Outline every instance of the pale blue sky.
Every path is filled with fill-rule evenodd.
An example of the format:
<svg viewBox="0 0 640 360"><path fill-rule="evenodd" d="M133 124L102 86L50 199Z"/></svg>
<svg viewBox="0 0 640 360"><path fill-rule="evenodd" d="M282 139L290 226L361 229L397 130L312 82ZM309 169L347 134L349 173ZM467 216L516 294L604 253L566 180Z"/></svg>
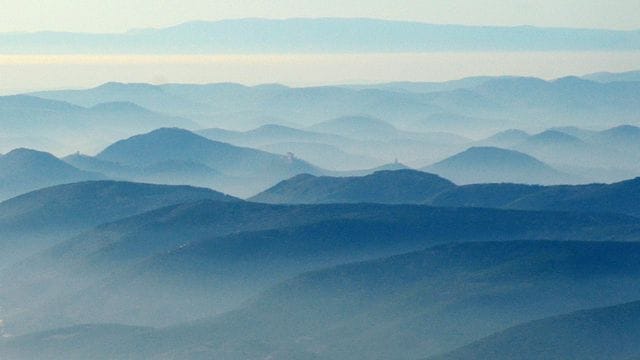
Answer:
<svg viewBox="0 0 640 360"><path fill-rule="evenodd" d="M0 32L47 30L85 32L121 32L132 28L163 27L191 20L213 20L250 17L285 18L292 17L365 17L422 21L426 22L483 25L523 25L626 29L640 29L640 0L404 0L271 0L265 1L247 0L43 0L0 0Z"/></svg>

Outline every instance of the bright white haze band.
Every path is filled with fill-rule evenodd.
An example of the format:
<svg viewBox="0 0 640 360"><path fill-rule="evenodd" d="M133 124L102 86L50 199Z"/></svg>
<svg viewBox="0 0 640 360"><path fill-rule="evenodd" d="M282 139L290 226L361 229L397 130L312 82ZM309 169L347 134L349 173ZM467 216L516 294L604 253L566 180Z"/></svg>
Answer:
<svg viewBox="0 0 640 360"><path fill-rule="evenodd" d="M618 72L636 70L640 61L640 51L623 52L444 52L417 54L335 54L285 55L51 55L0 55L0 92L4 94L43 89L92 87L108 81L160 83L191 83L236 82L250 85L277 82L296 86L343 83L360 83L398 81L443 81L477 75L510 75L533 76L547 79L571 75L580 75L603 71Z"/></svg>

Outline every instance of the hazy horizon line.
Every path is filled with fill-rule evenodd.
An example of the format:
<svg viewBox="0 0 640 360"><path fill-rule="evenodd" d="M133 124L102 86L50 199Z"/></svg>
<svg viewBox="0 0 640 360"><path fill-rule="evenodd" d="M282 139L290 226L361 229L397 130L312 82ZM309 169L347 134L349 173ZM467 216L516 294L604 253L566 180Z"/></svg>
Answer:
<svg viewBox="0 0 640 360"><path fill-rule="evenodd" d="M194 23L217 23L243 21L284 21L307 20L362 20L395 23L420 24L422 25L445 26L475 28L502 28L506 29L525 28L560 30L589 30L619 32L640 32L640 27L626 28L588 27L564 26L560 25L548 26L536 25L524 23L512 25L502 24L494 24L461 23L449 22L443 23L406 19L368 17L330 16L312 17L299 16L295 17L244 17L217 19L198 19L186 20L169 24L146 27L132 27L125 30L111 31L76 31L47 29L0 32L0 35L36 34L45 33L74 34L101 35L124 35L144 31L150 31L168 29Z"/></svg>
<svg viewBox="0 0 640 360"><path fill-rule="evenodd" d="M455 77L447 80L422 81L416 80L390 80L390 81L370 79L355 79L340 81L330 81L323 83L317 83L313 82L307 83L294 83L274 81L275 82L261 82L257 83L236 81L188 82L190 81L170 81L164 82L142 81L122 81L112 80L99 82L86 86L56 86L41 88L7 90L0 89L0 96L23 95L28 95L34 93L52 91L64 91L87 90L94 89L108 84L139 85L161 86L168 85L189 85L200 86L229 84L252 88L263 86L281 86L289 88L337 87L344 86L370 86L399 83L420 84L429 83L440 84L465 80L475 78L518 78L539 79L547 82L551 82L566 78L574 77L588 81L594 80L584 79L586 76L598 74L620 74L640 72L640 66L636 69L627 71L604 71L590 72L578 74L574 73L570 73L560 76L545 77L541 76L531 76L505 73L500 75L475 75L459 77ZM2 63L2 59L3 55L0 55L0 66Z"/></svg>
<svg viewBox="0 0 640 360"><path fill-rule="evenodd" d="M202 84L219 83L235 83L250 86L274 83L298 87L306 86L371 84L395 82L442 82L478 76L506 76L535 77L548 80L569 76L582 76L601 72L622 73L639 70L640 51L618 52L452 52L397 54L390 53L376 54L288 54L262 55L250 54L228 55L41 55L20 54L16 55L0 55L0 94L5 95L59 89L86 89L110 82L163 84L170 83Z"/></svg>

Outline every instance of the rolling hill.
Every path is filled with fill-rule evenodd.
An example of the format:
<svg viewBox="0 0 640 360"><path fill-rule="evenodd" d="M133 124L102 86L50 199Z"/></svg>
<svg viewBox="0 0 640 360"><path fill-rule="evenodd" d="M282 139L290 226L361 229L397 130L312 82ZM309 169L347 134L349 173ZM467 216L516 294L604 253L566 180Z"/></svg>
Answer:
<svg viewBox="0 0 640 360"><path fill-rule="evenodd" d="M550 187L539 192L523 197L512 202L509 206L510 208L529 209L533 208L542 209L552 209L568 211L581 211L585 212L592 211L625 213L636 216L640 216L640 210L636 204L640 197L640 178L633 179L606 185L597 184L573 187L565 186Z"/></svg>
<svg viewBox="0 0 640 360"><path fill-rule="evenodd" d="M225 143L214 141L185 130L174 128L162 128L148 133L121 140L107 147L95 157L100 161L137 169L133 175L129 174L119 175L126 179L132 175L137 180L160 182L165 182L169 179L180 179L188 184L214 187L223 191L241 196L249 196L279 181L301 173L322 173L322 170L302 160L290 156L274 154L249 148L239 147Z"/></svg>
<svg viewBox="0 0 640 360"><path fill-rule="evenodd" d="M118 358L217 358L224 359L259 358L275 354L281 358L348 359L417 359L452 350L498 331L536 319L564 314L584 308L593 308L631 301L640 294L638 285L640 248L637 243L515 241L511 242L481 242L441 245L421 251L371 261L354 263L306 273L278 284L254 298L241 308L215 317L158 329L120 327L112 325L85 325L10 338L0 342L0 355L35 358L43 354L52 354L71 360L92 353ZM587 340L598 334L607 335L591 345L602 354L633 354L637 325L627 320L635 319L637 303L601 310L589 311L554 318L517 327L497 336L497 340L509 339L507 351L528 340L553 341L555 331L570 330L557 340L579 339L583 342L566 343L566 349L573 345L588 344ZM609 338L616 344L625 344L627 349L600 346ZM630 331L627 338L618 333L617 329ZM594 319L604 320L597 327L590 323ZM538 336L531 339L517 334ZM576 349L578 354L586 353L584 349ZM559 349L545 349L550 354Z"/></svg>
<svg viewBox="0 0 640 360"><path fill-rule="evenodd" d="M70 165L48 153L29 149L20 148L11 151L4 155L0 155L0 200L4 200L18 195L38 189L59 184L90 180L95 180L104 179L105 175L80 170Z"/></svg>
<svg viewBox="0 0 640 360"><path fill-rule="evenodd" d="M246 131L235 131L220 129L207 129L198 131L197 133L212 140L229 143L240 146L258 147L277 143L288 142L300 142L323 143L331 145L335 145L349 140L339 135L335 135L303 130L276 124L266 124L254 129Z"/></svg>
<svg viewBox="0 0 640 360"><path fill-rule="evenodd" d="M472 147L458 154L422 169L422 170L440 175L459 184L507 182L529 184L546 184L563 183L576 181L569 176L558 171L533 157L516 151L492 147Z"/></svg>
<svg viewBox="0 0 640 360"><path fill-rule="evenodd" d="M330 120L313 125L309 129L316 132L332 134L356 139L369 140L387 140L391 138L397 137L398 131L394 126L379 119L363 116L351 116L347 117L342 117Z"/></svg>
<svg viewBox="0 0 640 360"><path fill-rule="evenodd" d="M219 142L212 141L188 131L175 128L163 128L144 134L135 136L115 143L105 149L96 156L99 159L125 165L138 167L170 160L178 160L198 162L230 175L245 176L263 176L270 177L269 173L293 173L306 170L310 172L315 172L314 168L304 162L248 148L243 148Z"/></svg>
<svg viewBox="0 0 640 360"><path fill-rule="evenodd" d="M234 189L224 185L234 180L226 175L203 164L188 160L167 160L140 166L124 165L90 156L77 153L63 158L64 161L83 170L90 171L98 171L114 179L124 180L128 181L160 184L179 185L187 184L193 186L216 188L220 188L223 190L230 190Z"/></svg>
<svg viewBox="0 0 640 360"><path fill-rule="evenodd" d="M101 224L170 205L203 199L210 199L220 201L239 201L236 199L211 190L181 186L167 186L108 181L89 181L55 186L27 193L0 203L0 262L3 268L9 263L36 251L52 246L58 242Z"/></svg>
<svg viewBox="0 0 640 360"><path fill-rule="evenodd" d="M279 85L265 85L249 87L237 84L171 84L163 85L110 83L92 89L39 92L34 94L39 97L67 102L84 107L90 107L101 103L129 101L156 112L193 120L206 128L212 127L244 131L263 125L278 123L302 128L332 119L357 115L379 119L397 128L414 132L439 131L458 133L467 136L488 136L487 132L518 128L528 131L538 131L542 127L578 126L583 127L617 126L621 123L637 123L636 113L640 107L639 82L624 82L602 83L575 78L565 78L549 81L534 78L512 77L496 77L475 83L463 89L444 89L435 92L397 91L382 84L378 87L356 88L349 86L290 87Z"/></svg>
<svg viewBox="0 0 640 360"><path fill-rule="evenodd" d="M552 210L578 212L603 212L627 214L634 216L640 216L640 209L637 204L640 200L640 178L632 179L610 184L566 185L548 186L513 184L476 184L460 186L440 194L429 203L434 206L448 206L457 207L462 206L502 208L529 210Z"/></svg>
<svg viewBox="0 0 640 360"><path fill-rule="evenodd" d="M589 139L590 141L606 146L623 151L629 151L637 152L640 148L640 127L629 125L622 125L594 133Z"/></svg>
<svg viewBox="0 0 640 360"><path fill-rule="evenodd" d="M510 206L513 202L531 195L544 191L547 187L540 185L534 185L503 183L492 183L488 184L473 184L460 186L440 194L433 198L430 204L436 206L465 207L477 207L502 208ZM558 199L549 198L548 200L552 202Z"/></svg>
<svg viewBox="0 0 640 360"><path fill-rule="evenodd" d="M640 174L638 164L640 160L637 149L640 142L640 130L634 125L621 125L600 131L574 126L555 126L534 135L530 135L520 130L507 130L477 142L476 145L487 146L495 146L522 152L532 156L548 164L561 171L589 181L598 182L615 182L634 177Z"/></svg>
<svg viewBox="0 0 640 360"><path fill-rule="evenodd" d="M595 73L582 76L582 78L589 80L601 82L606 83L610 82L625 81L640 81L640 71L636 70L637 71L631 71L618 73L604 72Z"/></svg>
<svg viewBox="0 0 640 360"><path fill-rule="evenodd" d="M578 212L603 212L627 214L634 216L640 216L640 209L637 204L640 200L640 177L611 184L566 185L550 186L511 184L477 184L461 186L442 193L435 197L429 204L436 206L454 206L490 207L535 210L552 210Z"/></svg>
<svg viewBox="0 0 640 360"><path fill-rule="evenodd" d="M366 155L357 155L346 152L335 146L321 143L299 142L283 142L263 146L258 149L279 154L292 154L297 157L299 157L330 171L347 171L355 169L369 168L383 163L383 161Z"/></svg>
<svg viewBox="0 0 640 360"><path fill-rule="evenodd" d="M25 143L22 147L26 146L28 138L39 137L51 140L42 144L50 146L46 150L59 153L67 153L81 149L85 151L93 150L102 145L119 138L165 126L179 126L189 128L198 127L194 122L183 118L169 116L148 110L128 101L105 103L100 103L90 107L75 105L62 101L45 99L32 96L20 95L0 97L0 111L3 115L3 136L9 136L13 138L22 138Z"/></svg>
<svg viewBox="0 0 640 360"><path fill-rule="evenodd" d="M405 161L423 161L448 156L458 151L471 140L455 134L443 132L412 132L399 130L387 123L374 118L363 116L347 116L315 124L320 130L313 127L302 130L281 125L269 124L247 131L235 131L219 129L208 129L197 132L210 139L229 143L240 146L248 146L282 154L291 152L315 164L327 169L343 171L368 168L397 159Z"/></svg>
<svg viewBox="0 0 640 360"><path fill-rule="evenodd" d="M447 132L413 132L400 130L388 122L369 116L359 115L361 116L344 116L325 121L313 125L307 129L316 132L335 135L357 140L372 141L390 141L407 140L420 141L431 144L452 145L467 144L470 140L462 136Z"/></svg>
<svg viewBox="0 0 640 360"><path fill-rule="evenodd" d="M406 170L410 170L411 168L398 161L395 161L390 163L384 164L380 166L368 169L333 172L332 175L337 176L345 177L364 176L369 175L379 171L389 171Z"/></svg>
<svg viewBox="0 0 640 360"><path fill-rule="evenodd" d="M437 360L508 359L532 360L537 359L553 360L571 359L636 359L640 354L640 327L638 326L640 318L640 302L633 302L602 308L590 309L529 322L507 329L447 354L429 359Z"/></svg>
<svg viewBox="0 0 640 360"><path fill-rule="evenodd" d="M490 146L502 148L509 148L521 143L529 138L530 134L521 130L515 129L508 129L500 132L480 141L480 145L485 146Z"/></svg>
<svg viewBox="0 0 640 360"><path fill-rule="evenodd" d="M378 171L370 175L359 177L317 177L310 175L300 175L284 181L248 200L259 202L287 204L285 203L344 203L371 202L392 204L411 203L426 203L439 193L452 189L456 186L449 181L434 175L413 170L398 170L394 171Z"/></svg>
<svg viewBox="0 0 640 360"><path fill-rule="evenodd" d="M513 146L514 149L530 155L547 163L557 166L603 168L633 168L638 163L634 156L627 155L625 152L618 151L613 147L600 145L601 143L587 140L583 140L563 132L555 130L548 130L531 136L520 143Z"/></svg>
<svg viewBox="0 0 640 360"><path fill-rule="evenodd" d="M224 142L239 146L247 146L278 154L292 153L323 168L333 170L347 170L371 167L383 162L373 157L374 153L369 151L369 144L361 140L350 139L344 136L298 129L281 125L268 124L248 131L235 131L219 129L207 129L199 131L197 133L212 140Z"/></svg>
<svg viewBox="0 0 640 360"><path fill-rule="evenodd" d="M272 205L242 202L222 202L209 200L171 206L103 225L63 242L1 272L0 279L6 285L0 290L6 327L15 332L80 322L121 322L160 325L232 309L239 299L256 293L275 281L302 271L348 261L355 261L405 252L448 241L534 239L599 240L635 240L640 230L636 218L611 214L584 214L462 208L435 208L424 206L368 204L293 205ZM24 298L30 299L26 309ZM170 294L190 294L183 297Z"/></svg>
<svg viewBox="0 0 640 360"><path fill-rule="evenodd" d="M515 147L521 151L540 151L547 150L548 153L552 153L559 150L566 151L570 153L574 153L578 150L582 150L589 145L577 137L555 130L547 130L540 133L526 137L522 142L515 144ZM548 157L549 154L544 154Z"/></svg>
<svg viewBox="0 0 640 360"><path fill-rule="evenodd" d="M577 126L557 126L549 129L549 130L553 130L561 132L572 136L585 141L595 134L597 131L589 129L585 129Z"/></svg>
<svg viewBox="0 0 640 360"><path fill-rule="evenodd" d="M444 207L469 207L502 208L526 210L553 210L577 212L605 212L640 216L640 177L611 184L559 185L548 186L507 183L488 183L457 186L447 180L435 175L414 170L401 169L399 170L381 170L368 174L359 174L343 177L300 175L284 181L249 199L253 201L269 203L305 203L310 204L352 202L425 204Z"/></svg>

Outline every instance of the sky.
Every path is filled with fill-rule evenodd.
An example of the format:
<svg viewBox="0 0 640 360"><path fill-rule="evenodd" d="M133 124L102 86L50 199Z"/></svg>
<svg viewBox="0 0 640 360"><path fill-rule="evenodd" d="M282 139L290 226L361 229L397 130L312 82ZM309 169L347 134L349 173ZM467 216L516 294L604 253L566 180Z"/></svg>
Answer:
<svg viewBox="0 0 640 360"><path fill-rule="evenodd" d="M0 0L0 32L27 31L122 32L132 29L169 26L192 20L214 20L253 17L274 18L309 17L364 17L440 23L478 25L524 25L621 29L640 29L640 0L404 0L226 0L4 0Z"/></svg>
<svg viewBox="0 0 640 360"><path fill-rule="evenodd" d="M0 95L32 90L91 87L109 81L163 83L168 82L238 82L246 84L271 83L277 82L292 85L315 85L329 83L399 81L443 81L475 75L522 75L549 78L603 71L622 71L637 70L640 63L640 52L598 53L464 53L325 55L275 56L267 55L249 56L184 57L150 56L54 56L46 55L26 56L3 54L0 48ZM266 18L318 17L362 17L450 24L513 26L519 25L640 30L640 0L345 0L16 0L0 0L0 32L66 31L73 32L118 33L133 29L166 27L194 20L215 20L257 17Z"/></svg>
<svg viewBox="0 0 640 360"><path fill-rule="evenodd" d="M401 54L383 54L269 55L173 56L91 56L77 55L47 56L45 60L40 56L0 56L0 95L48 89L83 88L95 86L109 81L159 83L175 82L191 83L235 82L250 85L265 83L280 83L297 86L349 83L369 83L393 81L442 81L477 75L511 75L534 76L549 79L571 75L581 75L601 71L619 72L637 70L640 63L640 52L582 52L578 53L538 52L492 53L457 53Z"/></svg>

